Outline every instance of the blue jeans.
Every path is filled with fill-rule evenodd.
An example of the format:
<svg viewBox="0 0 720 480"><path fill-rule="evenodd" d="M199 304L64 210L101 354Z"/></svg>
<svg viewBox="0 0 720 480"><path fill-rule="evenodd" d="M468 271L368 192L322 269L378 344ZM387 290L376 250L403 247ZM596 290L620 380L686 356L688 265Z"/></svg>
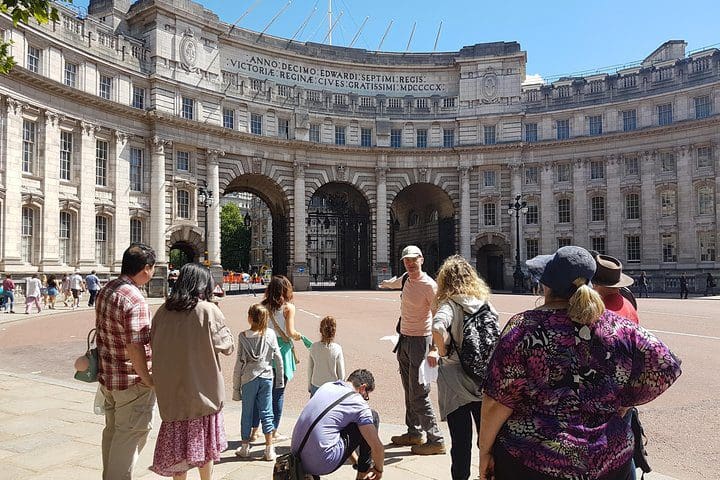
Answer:
<svg viewBox="0 0 720 480"><path fill-rule="evenodd" d="M241 427L241 437L243 441L249 441L254 416L258 414L258 425L262 419L263 433L267 434L273 432L272 392L273 379L257 377L251 381L242 385L242 404Z"/></svg>
<svg viewBox="0 0 720 480"><path fill-rule="evenodd" d="M283 410L285 387L281 388L272 388L272 404L273 426L273 430L278 430ZM257 408L253 411L252 420L252 427L257 428L260 424L260 413ZM284 385L287 385L287 377L284 377Z"/></svg>
<svg viewBox="0 0 720 480"><path fill-rule="evenodd" d="M6 299L6 307L9 302L9 305L10 311L13 311L14 303L14 293L11 291L6 291L5 290L4 295Z"/></svg>

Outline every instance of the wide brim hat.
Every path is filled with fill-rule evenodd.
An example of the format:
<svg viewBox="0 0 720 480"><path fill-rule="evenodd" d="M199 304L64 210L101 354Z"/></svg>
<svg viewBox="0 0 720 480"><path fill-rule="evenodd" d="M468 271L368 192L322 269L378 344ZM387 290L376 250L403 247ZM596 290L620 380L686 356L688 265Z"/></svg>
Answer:
<svg viewBox="0 0 720 480"><path fill-rule="evenodd" d="M592 255L584 248L576 246L566 246L557 250L554 255L541 255L531 259L533 265L526 263L531 268L541 271L540 282L551 289L554 296L562 298L569 298L577 289L580 285L585 284L589 285L596 271L596 262Z"/></svg>
<svg viewBox="0 0 720 480"><path fill-rule="evenodd" d="M617 259L608 255L597 255L595 258L597 266L596 273L592 280L595 285L613 288L618 288L627 287L633 284L635 280L622 272L622 263Z"/></svg>

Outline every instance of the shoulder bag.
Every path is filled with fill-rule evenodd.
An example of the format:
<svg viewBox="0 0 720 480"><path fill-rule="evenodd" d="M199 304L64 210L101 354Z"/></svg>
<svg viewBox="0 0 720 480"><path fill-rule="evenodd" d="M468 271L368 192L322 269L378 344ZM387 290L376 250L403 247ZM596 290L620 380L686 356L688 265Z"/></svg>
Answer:
<svg viewBox="0 0 720 480"><path fill-rule="evenodd" d="M277 457L273 470L273 480L305 480L305 472L302 466L301 457L301 453L309 438L309 436L315 426L327 413L344 400L357 392L351 391L342 396L325 409L313 422L306 433L296 453L291 452Z"/></svg>
<svg viewBox="0 0 720 480"><path fill-rule="evenodd" d="M88 361L88 367L84 370L75 372L74 378L85 382L96 382L98 374L98 350L96 344L96 328L89 331L87 338L87 349L85 355Z"/></svg>

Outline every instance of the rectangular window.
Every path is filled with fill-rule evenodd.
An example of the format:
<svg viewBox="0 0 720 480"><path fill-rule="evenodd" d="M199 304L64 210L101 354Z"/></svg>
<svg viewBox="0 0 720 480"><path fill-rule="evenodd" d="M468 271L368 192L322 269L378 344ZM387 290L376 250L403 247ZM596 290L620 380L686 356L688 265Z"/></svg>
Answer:
<svg viewBox="0 0 720 480"><path fill-rule="evenodd" d="M129 173L130 191L142 192L143 152L142 149L134 147L130 149L130 168Z"/></svg>
<svg viewBox="0 0 720 480"><path fill-rule="evenodd" d="M589 85L590 93L601 93L603 92L603 88L604 82L601 80L596 80L598 81L593 81L589 82Z"/></svg>
<svg viewBox="0 0 720 480"><path fill-rule="evenodd" d="M72 217L70 213L64 211L59 213L59 258L61 264L66 265L73 263L71 255L72 221Z"/></svg>
<svg viewBox="0 0 720 480"><path fill-rule="evenodd" d="M709 186L704 186L697 189L698 215L708 215L714 213L714 189Z"/></svg>
<svg viewBox="0 0 720 480"><path fill-rule="evenodd" d="M572 243L572 239L570 238L564 238L562 237L557 239L557 244L558 248L561 248L566 246L570 246Z"/></svg>
<svg viewBox="0 0 720 480"><path fill-rule="evenodd" d="M263 116L256 113L251 113L251 123L250 125L252 134L261 135L263 130L262 126L263 122Z"/></svg>
<svg viewBox="0 0 720 480"><path fill-rule="evenodd" d="M346 143L346 127L344 126L335 126L335 144L338 145L345 145Z"/></svg>
<svg viewBox="0 0 720 480"><path fill-rule="evenodd" d="M402 130L400 129L391 129L391 147L396 148L400 148L402 145Z"/></svg>
<svg viewBox="0 0 720 480"><path fill-rule="evenodd" d="M656 76L657 80L660 81L668 80L672 78L673 71L673 67L664 67L666 68L662 68L658 69Z"/></svg>
<svg viewBox="0 0 720 480"><path fill-rule="evenodd" d="M443 101L443 108L455 108L456 101L457 100L453 97L449 98L444 98Z"/></svg>
<svg viewBox="0 0 720 480"><path fill-rule="evenodd" d="M427 130L425 129L418 129L416 132L416 146L419 148L426 148L427 146Z"/></svg>
<svg viewBox="0 0 720 480"><path fill-rule="evenodd" d="M133 86L133 90L132 105L133 108L141 109L145 109L145 89L137 86Z"/></svg>
<svg viewBox="0 0 720 480"><path fill-rule="evenodd" d="M177 217L183 219L190 219L189 200L190 195L187 190L177 190Z"/></svg>
<svg viewBox="0 0 720 480"><path fill-rule="evenodd" d="M712 262L716 261L716 243L715 232L709 231L711 232L699 232L698 235L700 254L700 260L705 262L706 261Z"/></svg>
<svg viewBox="0 0 720 480"><path fill-rule="evenodd" d="M109 147L108 142L100 140L96 140L96 185L101 186L107 186L108 155Z"/></svg>
<svg viewBox="0 0 720 480"><path fill-rule="evenodd" d="M130 222L130 239L131 243L143 243L142 226L142 221L136 218L132 218Z"/></svg>
<svg viewBox="0 0 720 480"><path fill-rule="evenodd" d="M602 135L602 115L597 115L595 116L589 116L589 135Z"/></svg>
<svg viewBox="0 0 720 480"><path fill-rule="evenodd" d="M483 174L483 183L484 187L489 187L487 188L495 187L496 185L496 172L494 171L484 171Z"/></svg>
<svg viewBox="0 0 720 480"><path fill-rule="evenodd" d="M229 108L223 108L223 127L229 129L235 129L235 113L233 109Z"/></svg>
<svg viewBox="0 0 720 480"><path fill-rule="evenodd" d="M660 154L661 168L661 172L667 174L674 174L676 171L676 161L674 153L670 152L663 152Z"/></svg>
<svg viewBox="0 0 720 480"><path fill-rule="evenodd" d="M526 239L526 259L531 259L535 257L539 254L539 239Z"/></svg>
<svg viewBox="0 0 720 480"><path fill-rule="evenodd" d="M65 85L75 88L77 85L77 77L78 65L76 64L66 62L64 70L64 81Z"/></svg>
<svg viewBox="0 0 720 480"><path fill-rule="evenodd" d="M389 98L388 101L388 108L393 109L402 109L402 99L400 98Z"/></svg>
<svg viewBox="0 0 720 480"><path fill-rule="evenodd" d="M640 201L639 194L635 193L630 193L625 195L625 216L627 220L640 220Z"/></svg>
<svg viewBox="0 0 720 480"><path fill-rule="evenodd" d="M558 215L558 223L571 223L571 202L569 198L562 198L557 201Z"/></svg>
<svg viewBox="0 0 720 480"><path fill-rule="evenodd" d="M591 240L591 248L599 253L604 255L607 253L606 250L606 241L605 237L592 237Z"/></svg>
<svg viewBox="0 0 720 480"><path fill-rule="evenodd" d="M322 97L321 92L313 90L308 90L306 93L307 100L311 102L320 103L322 102Z"/></svg>
<svg viewBox="0 0 720 480"><path fill-rule="evenodd" d="M639 161L637 156L624 157L624 170L626 176L638 176L640 172L639 165Z"/></svg>
<svg viewBox="0 0 720 480"><path fill-rule="evenodd" d="M672 104L657 105L658 119L658 124L661 126L669 125L672 124L673 120Z"/></svg>
<svg viewBox="0 0 720 480"><path fill-rule="evenodd" d="M176 151L176 170L184 172L189 172L190 168L190 153L186 151Z"/></svg>
<svg viewBox="0 0 720 480"><path fill-rule="evenodd" d="M278 84L277 89L278 96L288 98L292 96L292 88L286 85L279 85Z"/></svg>
<svg viewBox="0 0 720 480"><path fill-rule="evenodd" d="M416 108L419 109L424 110L428 109L428 103L427 98L420 98L416 100Z"/></svg>
<svg viewBox="0 0 720 480"><path fill-rule="evenodd" d="M278 119L278 137L284 139L289 139L289 132L290 128L289 125L289 121L288 119L284 119L280 118L282 119Z"/></svg>
<svg viewBox="0 0 720 480"><path fill-rule="evenodd" d="M98 215L96 218L95 247L95 259L97 264L103 264L107 263L107 250L108 228L108 221L107 217Z"/></svg>
<svg viewBox="0 0 720 480"><path fill-rule="evenodd" d="M33 263L33 248L34 244L33 240L34 234L34 210L29 207L22 207L21 241L21 258L24 263Z"/></svg>
<svg viewBox="0 0 720 480"><path fill-rule="evenodd" d="M453 129L444 129L443 132L443 147L448 148L454 147L455 143L455 130Z"/></svg>
<svg viewBox="0 0 720 480"><path fill-rule="evenodd" d="M494 126L485 126L484 129L484 144L487 145L494 145L496 142L496 127Z"/></svg>
<svg viewBox="0 0 720 480"><path fill-rule="evenodd" d="M570 163L562 163L557 165L556 166L556 178L557 182L571 182L572 169Z"/></svg>
<svg viewBox="0 0 720 480"><path fill-rule="evenodd" d="M191 120L194 119L195 109L195 100L187 97L182 97L181 114L182 118Z"/></svg>
<svg viewBox="0 0 720 480"><path fill-rule="evenodd" d="M373 106L373 99L370 97L360 97L360 106L364 108L372 108Z"/></svg>
<svg viewBox="0 0 720 480"><path fill-rule="evenodd" d="M637 84L637 76L635 75L629 75L622 78L621 82L622 88L626 88L635 87Z"/></svg>
<svg viewBox="0 0 720 480"><path fill-rule="evenodd" d="M318 124L310 124L309 133L309 141L312 142L319 143L320 141L320 125Z"/></svg>
<svg viewBox="0 0 720 480"><path fill-rule="evenodd" d="M710 116L711 106L710 98L708 95L694 98L695 108L695 113L696 119L700 119L705 118Z"/></svg>
<svg viewBox="0 0 720 480"><path fill-rule="evenodd" d="M36 149L36 123L28 120L23 120L23 148L22 167L22 171L26 173L34 173L34 164Z"/></svg>
<svg viewBox="0 0 720 480"><path fill-rule="evenodd" d="M60 139L60 180L71 180L72 161L73 143L73 136L71 132L62 131Z"/></svg>
<svg viewBox="0 0 720 480"><path fill-rule="evenodd" d="M597 196L599 197L591 197L591 221L598 222L605 221L605 197Z"/></svg>
<svg viewBox="0 0 720 480"><path fill-rule="evenodd" d="M99 92L99 96L104 99L110 100L112 96L112 84L113 82L112 77L105 75L100 75Z"/></svg>
<svg viewBox="0 0 720 480"><path fill-rule="evenodd" d="M496 209L497 207L495 203L484 203L483 206L483 210L484 226L496 226Z"/></svg>
<svg viewBox="0 0 720 480"><path fill-rule="evenodd" d="M697 147L697 168L703 168L712 166L712 150L710 146Z"/></svg>
<svg viewBox="0 0 720 480"><path fill-rule="evenodd" d="M704 57L693 60L692 65L692 69L693 73L695 73L709 70L711 66L709 57Z"/></svg>
<svg viewBox="0 0 720 480"><path fill-rule="evenodd" d="M525 216L525 223L528 225L537 225L539 222L539 209L537 204L531 203L527 205L527 212Z"/></svg>
<svg viewBox="0 0 720 480"><path fill-rule="evenodd" d="M525 183L527 185L538 185L539 181L539 175L537 166L528 166L530 167L525 167L524 171Z"/></svg>
<svg viewBox="0 0 720 480"><path fill-rule="evenodd" d="M627 236L625 240L626 260L630 263L637 263L641 261L640 236Z"/></svg>
<svg viewBox="0 0 720 480"><path fill-rule="evenodd" d="M257 79L251 79L250 85L252 90L256 92L260 92L261 91L263 87L263 83L261 80Z"/></svg>
<svg viewBox="0 0 720 480"><path fill-rule="evenodd" d="M539 91L537 90L531 90L526 92L526 97L528 102L534 102L538 101L539 97Z"/></svg>
<svg viewBox="0 0 720 480"><path fill-rule="evenodd" d="M676 212L676 192L673 190L663 190L660 195L661 209L661 217L668 217L675 216Z"/></svg>
<svg viewBox="0 0 720 480"><path fill-rule="evenodd" d="M665 233L661 235L661 244L662 250L663 262L670 263L677 262L677 241L675 233Z"/></svg>
<svg viewBox="0 0 720 480"><path fill-rule="evenodd" d="M32 46L28 45L27 56L27 69L34 73L40 73L40 57L41 53L40 49Z"/></svg>
<svg viewBox="0 0 720 480"><path fill-rule="evenodd" d="M556 121L557 138L558 140L569 139L570 137L569 118L564 120L560 120Z"/></svg>
<svg viewBox="0 0 720 480"><path fill-rule="evenodd" d="M525 124L525 141L529 143L537 142L538 138L538 134L537 123Z"/></svg>
<svg viewBox="0 0 720 480"><path fill-rule="evenodd" d="M371 147L372 145L372 129L370 128L361 128L361 146L364 147Z"/></svg>
<svg viewBox="0 0 720 480"><path fill-rule="evenodd" d="M590 178L594 180L601 179L605 179L605 166L604 162L600 161L591 161L590 166Z"/></svg>
<svg viewBox="0 0 720 480"><path fill-rule="evenodd" d="M347 104L347 98L345 95L341 94L334 94L333 97L333 104L339 106L346 106Z"/></svg>
<svg viewBox="0 0 720 480"><path fill-rule="evenodd" d="M564 85L566 86L561 86L557 88L557 90L558 98L569 98L570 96L570 86L568 85Z"/></svg>
<svg viewBox="0 0 720 480"><path fill-rule="evenodd" d="M623 120L623 131L631 131L637 129L637 112L634 108L633 110L624 111L622 112Z"/></svg>

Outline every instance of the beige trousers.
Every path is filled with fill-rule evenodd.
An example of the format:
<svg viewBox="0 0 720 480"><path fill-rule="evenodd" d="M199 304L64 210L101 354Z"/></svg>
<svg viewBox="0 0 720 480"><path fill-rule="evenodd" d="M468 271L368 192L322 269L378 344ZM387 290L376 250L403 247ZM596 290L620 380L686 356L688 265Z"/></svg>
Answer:
<svg viewBox="0 0 720 480"><path fill-rule="evenodd" d="M125 390L109 390L101 385L101 391L104 397L104 404L106 424L103 431L102 440L103 480L131 480L134 467L140 452L144 446L148 435L152 427L152 413L156 398L153 390L143 385L136 384Z"/></svg>

